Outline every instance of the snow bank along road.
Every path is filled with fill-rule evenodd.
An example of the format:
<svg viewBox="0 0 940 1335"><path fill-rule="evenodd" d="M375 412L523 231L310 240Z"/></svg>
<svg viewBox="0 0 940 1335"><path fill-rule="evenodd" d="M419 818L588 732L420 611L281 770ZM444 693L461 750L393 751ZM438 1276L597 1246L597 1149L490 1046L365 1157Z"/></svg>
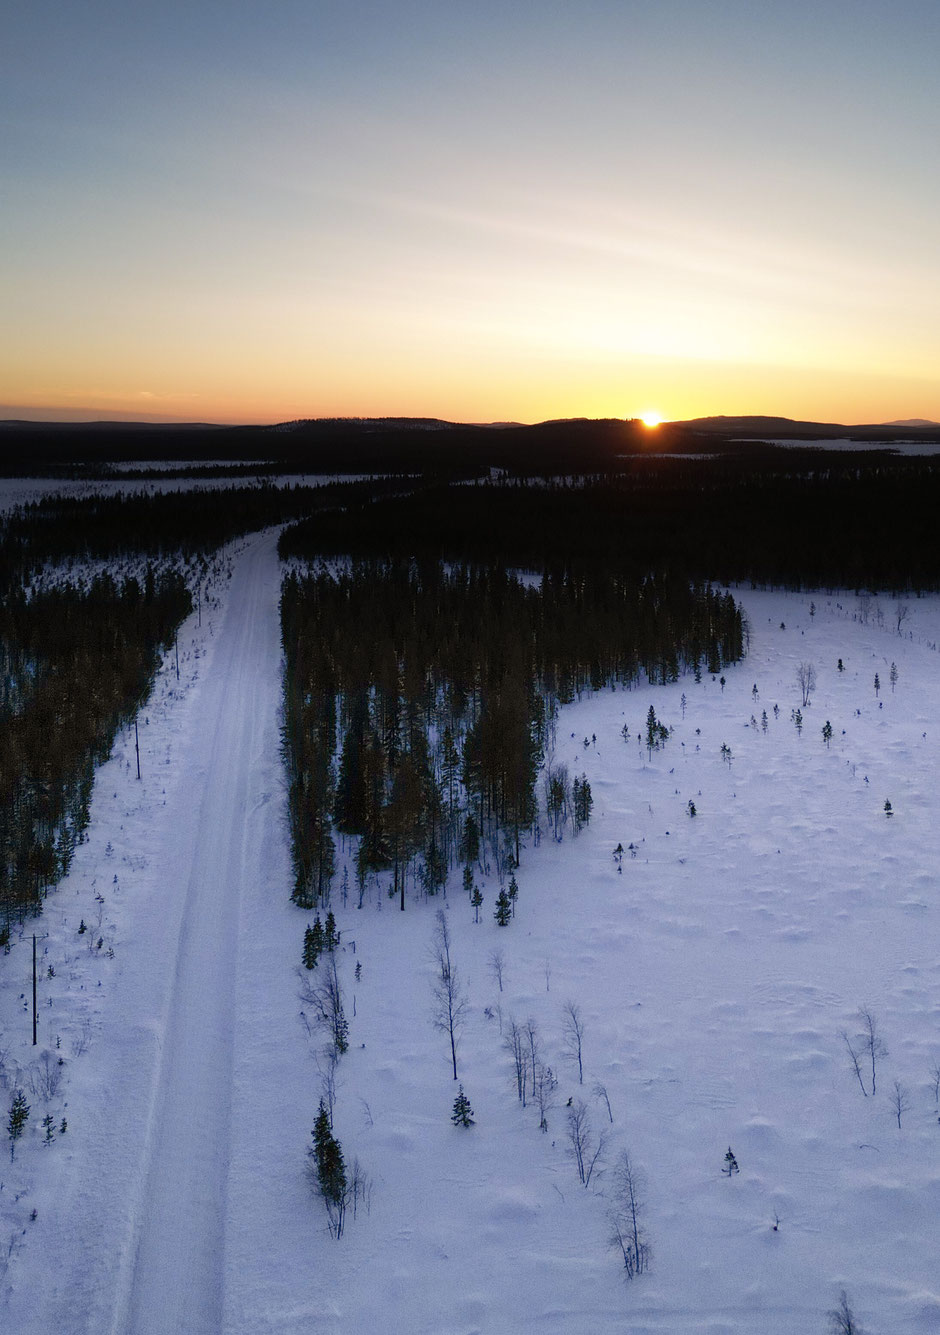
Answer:
<svg viewBox="0 0 940 1335"><path fill-rule="evenodd" d="M271 872L261 865L273 841L283 846L278 789L279 644L275 536L252 538L236 560L223 619L199 683L185 703L176 756L156 782L165 784L166 803L141 801L138 856L150 865L149 901L133 905L133 938L120 948L121 968L94 1052L82 1059L95 1067L86 1089L73 1097L69 1113L84 1147L63 1171L55 1230L35 1248L38 1286L16 1286L8 1330L160 1335L187 1332L211 1335L238 1323L225 1320L226 1221L238 1016L250 1012L250 997L239 1003L239 936L244 902L264 891ZM283 883L269 894L284 899ZM237 1251L254 1250L244 1238Z"/></svg>

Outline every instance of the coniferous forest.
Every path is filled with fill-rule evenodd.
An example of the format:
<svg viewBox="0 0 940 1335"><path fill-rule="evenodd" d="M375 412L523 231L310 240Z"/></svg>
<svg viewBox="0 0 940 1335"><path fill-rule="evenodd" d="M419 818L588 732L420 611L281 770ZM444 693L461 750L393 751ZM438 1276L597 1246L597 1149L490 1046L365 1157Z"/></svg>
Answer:
<svg viewBox="0 0 940 1335"><path fill-rule="evenodd" d="M542 478L503 476L466 485L444 484L434 476L392 476L316 487L258 485L227 490L58 498L16 508L0 521L0 624L3 817L0 904L6 919L40 906L44 888L59 879L80 833L94 766L145 695L158 654L187 610L210 554L239 534L293 521L280 540L281 556L308 562L337 557L335 570L289 577L282 602L286 661L285 750L291 770L291 812L300 902L316 902L335 874L337 838L354 838L360 880L383 871L401 901L406 873L413 872L429 892L440 888L454 865L517 858L524 834L575 820L574 776L543 775L558 707L585 689L628 686L642 675L664 682L687 670L716 671L743 653L745 633L731 597L715 593L708 580L742 580L789 587L930 588L940 579L925 532L933 523L936 470L931 461L759 450L747 457L623 457L604 475ZM93 579L95 569L123 564L129 573Z"/></svg>
<svg viewBox="0 0 940 1335"><path fill-rule="evenodd" d="M732 597L672 573L638 577L594 565L575 571L546 571L539 581L527 580L501 566L400 560L355 562L285 579L282 596L282 630L286 661L284 738L296 880L292 898L308 909L328 894L336 868L335 834L358 837L355 860L361 896L370 874L387 872L390 892L404 909L408 873L428 896L443 889L450 869L461 864L470 891L474 865L495 865L501 879L518 864L523 838L541 836L541 817L557 835L569 821L574 833L589 819L591 799L588 782L551 765L558 708L589 690L628 688L642 678L669 683L687 671L715 673L744 654L742 616ZM544 763L543 802L537 782Z"/></svg>
<svg viewBox="0 0 940 1335"><path fill-rule="evenodd" d="M176 628L193 607L191 585L204 581L208 555L229 539L356 493L355 485L333 489L255 487L222 493L194 492L49 500L13 510L0 521L0 931L6 932L9 923L41 910L44 894L64 876L87 821L95 767L108 756L117 731L131 723L147 696L162 652L172 644ZM104 565L104 572L89 573L88 561Z"/></svg>
<svg viewBox="0 0 940 1335"><path fill-rule="evenodd" d="M191 596L180 573L148 569L142 583L132 576L119 581L102 574L87 584L65 583L28 597L22 592L8 592L0 603L0 728L5 743L0 751L0 924L40 910L44 893L64 875L87 822L95 766L106 758L118 729L132 722L147 694L162 650L171 645L176 627L191 608Z"/></svg>

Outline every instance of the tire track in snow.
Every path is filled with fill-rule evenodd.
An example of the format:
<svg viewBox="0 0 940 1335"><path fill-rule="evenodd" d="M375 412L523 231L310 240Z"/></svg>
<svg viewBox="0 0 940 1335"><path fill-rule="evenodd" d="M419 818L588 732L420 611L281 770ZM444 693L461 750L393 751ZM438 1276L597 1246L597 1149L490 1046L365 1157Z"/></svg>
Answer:
<svg viewBox="0 0 940 1335"><path fill-rule="evenodd" d="M136 1209L135 1240L119 1282L112 1329L115 1335L211 1335L222 1330L225 1252L224 1228L228 1171L239 905L249 860L246 847L252 771L265 721L257 696L270 697L269 673L277 671L277 654L260 628L264 582L258 578L261 562L272 560L267 541L246 552L233 578L228 613L205 694L205 727L211 746L178 942L158 1079L150 1114L143 1192Z"/></svg>

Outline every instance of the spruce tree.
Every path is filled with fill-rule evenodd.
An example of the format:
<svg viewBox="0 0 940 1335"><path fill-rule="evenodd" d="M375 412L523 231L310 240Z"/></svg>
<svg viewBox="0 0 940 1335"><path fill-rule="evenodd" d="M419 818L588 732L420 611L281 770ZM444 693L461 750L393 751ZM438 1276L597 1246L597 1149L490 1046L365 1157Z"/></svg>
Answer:
<svg viewBox="0 0 940 1335"><path fill-rule="evenodd" d="M475 1123L472 1114L473 1110L461 1084L453 1106L453 1111L451 1119L454 1125L468 1128Z"/></svg>
<svg viewBox="0 0 940 1335"><path fill-rule="evenodd" d="M334 1137L323 1098L321 1098L314 1128L312 1133L314 1144L310 1152L315 1162L318 1188L326 1208L330 1230L334 1237L338 1238L342 1235L347 1194L347 1183L344 1158L340 1144Z"/></svg>
<svg viewBox="0 0 940 1335"><path fill-rule="evenodd" d="M501 890L497 898L494 917L498 925L503 926L508 925L512 916L512 907L505 890Z"/></svg>
<svg viewBox="0 0 940 1335"><path fill-rule="evenodd" d="M484 899L480 887L474 884L473 891L470 901L475 911L475 923L479 923L479 909L483 903Z"/></svg>
<svg viewBox="0 0 940 1335"><path fill-rule="evenodd" d="M14 1157L16 1142L22 1135L29 1117L30 1108L22 1091L17 1090L14 1094L9 1113L8 1122L8 1131L11 1147L11 1161Z"/></svg>
<svg viewBox="0 0 940 1335"><path fill-rule="evenodd" d="M511 905L512 915L514 918L517 896L518 898L519 888L513 872L510 877L507 894Z"/></svg>
<svg viewBox="0 0 940 1335"><path fill-rule="evenodd" d="M323 944L325 949L332 954L338 946L340 939L336 926L335 918L331 909L327 914L323 934Z"/></svg>
<svg viewBox="0 0 940 1335"><path fill-rule="evenodd" d="M593 800L590 785L584 773L579 779L575 778L573 785L574 824L576 833L589 823L593 804Z"/></svg>
<svg viewBox="0 0 940 1335"><path fill-rule="evenodd" d="M724 1158L725 1166L721 1171L730 1178L734 1174L739 1172L739 1167L735 1156L730 1145Z"/></svg>
<svg viewBox="0 0 940 1335"><path fill-rule="evenodd" d="M303 966L309 970L315 968L318 961L319 951L317 945L315 932L312 926L308 925L305 930L303 953Z"/></svg>

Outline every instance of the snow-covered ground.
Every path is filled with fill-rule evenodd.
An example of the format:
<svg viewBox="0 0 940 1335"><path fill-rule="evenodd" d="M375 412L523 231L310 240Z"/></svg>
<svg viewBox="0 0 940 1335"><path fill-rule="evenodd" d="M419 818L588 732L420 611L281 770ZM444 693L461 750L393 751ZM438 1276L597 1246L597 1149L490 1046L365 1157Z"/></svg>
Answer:
<svg viewBox="0 0 940 1335"><path fill-rule="evenodd" d="M39 1046L30 1045L28 932L0 962L0 1050L33 1105L26 1133L0 1178L0 1329L21 1335L50 1332L381 1332L504 1335L517 1331L821 1335L842 1287L871 1335L920 1335L940 1329L940 1131L931 1070L940 1062L940 926L935 722L940 704L940 599L914 599L898 636L889 599L860 610L856 598L740 592L751 623L750 656L724 678L584 697L561 713L554 759L592 782L593 822L579 837L524 850L515 921L497 928L491 877L479 925L457 883L438 904L410 895L403 915L380 888L334 892L351 1047L339 1066L334 1133L374 1178L372 1204L333 1242L304 1174L321 1081L298 969L306 915L292 908L277 728L279 661L275 540L266 535L243 546L217 609L181 634L182 682L168 659L141 723L142 781L126 736L98 776L89 838L40 920ZM585 1099L595 1131L610 1131L609 1163L625 1146L648 1177L644 1218L654 1255L649 1273L628 1284L609 1240L610 1171L582 1188L566 1148L567 1099ZM444 905L469 1009L457 1057L476 1125L455 1129L448 1041L432 1025L430 946L436 909ZM533 1019L559 1083L547 1135L518 1100L499 1025ZM870 1006L886 1045L875 1096L861 1094L841 1033L854 1037L859 1006ZM572 1000L584 1016L584 1085L564 1049L562 1007ZM813 663L819 680L800 735L792 722L799 663ZM650 703L675 732L652 759L638 742ZM37 1062L46 1051L62 1085L46 1099ZM47 1109L69 1129L46 1147L41 1122ZM890 1101L896 1079L908 1104L899 1129ZM495 948L506 958L502 993L488 961ZM721 1175L731 1145L741 1173Z"/></svg>
<svg viewBox="0 0 940 1335"><path fill-rule="evenodd" d="M762 441L779 446L799 449L812 448L820 450L847 453L863 451L880 450L910 457L928 457L940 453L940 443L923 440L868 440L848 438L799 439L795 438L755 437L754 441Z"/></svg>

